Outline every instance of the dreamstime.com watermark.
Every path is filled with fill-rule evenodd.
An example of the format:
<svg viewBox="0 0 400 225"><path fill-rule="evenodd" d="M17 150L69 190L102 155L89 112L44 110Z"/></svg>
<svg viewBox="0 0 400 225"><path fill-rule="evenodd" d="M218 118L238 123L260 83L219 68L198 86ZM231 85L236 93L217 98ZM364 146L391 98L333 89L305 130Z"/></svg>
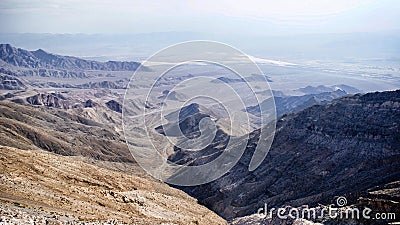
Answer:
<svg viewBox="0 0 400 225"><path fill-rule="evenodd" d="M296 208L292 207L271 208L269 209L267 204L257 210L257 215L262 218L272 218L276 217L282 220L293 219L293 220L298 219L316 220L327 219L347 219L358 220L362 219L367 220L396 220L396 213L388 212L374 212L371 208L365 207L361 209L356 207L345 207L347 203L347 199L344 197L340 197L336 199L336 205L331 205L322 207L310 208L306 206Z"/></svg>

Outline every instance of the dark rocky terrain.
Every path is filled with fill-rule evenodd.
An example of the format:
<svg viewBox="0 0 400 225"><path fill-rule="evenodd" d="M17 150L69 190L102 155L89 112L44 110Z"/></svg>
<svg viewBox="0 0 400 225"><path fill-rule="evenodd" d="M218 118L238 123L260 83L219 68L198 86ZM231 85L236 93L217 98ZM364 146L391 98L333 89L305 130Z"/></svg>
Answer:
<svg viewBox="0 0 400 225"><path fill-rule="evenodd" d="M202 145L202 140L209 138L213 138L212 141L213 144L209 145L205 148L198 151L193 151L191 155L186 155L186 151L180 148L175 146L173 154L169 155L169 160L181 165L200 165L213 160L220 155L227 144L229 140L229 135L217 125L217 129L214 132L210 130L203 130L205 135L202 136L200 127L199 126L200 121L205 120L204 122L208 122L211 120L216 121L218 117L214 112L197 103L193 103L184 107L180 110L166 115L165 118L169 120L169 123L156 127L155 130L161 134L173 137L179 137L180 130L187 139L178 138L178 142L179 146L189 146L192 148L197 145ZM202 137L200 140L196 139L197 143L193 143L190 139ZM208 135L215 135L216 136L210 136Z"/></svg>
<svg viewBox="0 0 400 225"><path fill-rule="evenodd" d="M166 132L170 134L170 136L180 136L177 132L182 131L184 135L190 138L198 137L200 134L200 130L198 125L201 120L205 118L210 119L216 119L216 118L212 111L196 103L189 104L191 105L183 107L179 110L164 116L168 121L169 119L169 123L160 126L155 128L159 133L165 134Z"/></svg>
<svg viewBox="0 0 400 225"><path fill-rule="evenodd" d="M8 75L2 74L0 74L0 90L24 90L27 88L26 86L21 80L16 77Z"/></svg>
<svg viewBox="0 0 400 225"><path fill-rule="evenodd" d="M248 166L259 137L259 131L251 132L249 140L244 140L247 144L247 149L237 165L227 174L213 182L195 187L180 187L184 191L197 198L200 202L227 219L253 214L266 203L271 207L286 205L299 206L305 204L316 205L320 203L332 203L336 196L344 195L353 200L366 194L369 188L400 180L400 122L400 90L377 93L361 94L346 96L326 104L316 105L294 114L285 115L279 119L273 144L264 162L253 172L248 171ZM180 161L193 158L193 152L184 152L180 151L176 161Z"/></svg>
<svg viewBox="0 0 400 225"><path fill-rule="evenodd" d="M109 100L111 101L106 102L106 106L110 109L116 112L121 113L122 113L122 105L118 102L114 100Z"/></svg>
<svg viewBox="0 0 400 225"><path fill-rule="evenodd" d="M51 107L64 109L68 109L72 107L73 103L73 102L69 100L61 94L59 93L40 93L26 98L27 103L34 105L39 105Z"/></svg>

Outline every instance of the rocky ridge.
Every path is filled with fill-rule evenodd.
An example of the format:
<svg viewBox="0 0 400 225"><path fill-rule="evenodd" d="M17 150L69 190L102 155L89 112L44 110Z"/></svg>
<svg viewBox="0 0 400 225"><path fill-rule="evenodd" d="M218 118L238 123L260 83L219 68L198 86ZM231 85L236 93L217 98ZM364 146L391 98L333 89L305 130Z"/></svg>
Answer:
<svg viewBox="0 0 400 225"><path fill-rule="evenodd" d="M137 62L129 62L113 61L101 62L90 60L81 59L76 57L69 56L65 56L49 53L41 49L34 51L30 51L23 49L14 47L9 44L0 44L0 73L20 77L30 77L34 76L45 77L68 78L87 78L100 75L103 76L103 74L93 75L88 74L89 71L134 71L138 69L141 64ZM142 67L140 68L146 70L147 68Z"/></svg>
<svg viewBox="0 0 400 225"><path fill-rule="evenodd" d="M133 71L137 69L140 65L140 63L134 62L124 62L114 61L100 62L88 60L81 59L76 57L66 56L62 56L54 54L49 53L41 49L34 51L28 51L20 48L16 48L8 44L0 44L0 59L5 62L14 66L20 67L31 68L55 69L62 70L98 70L121 71Z"/></svg>
<svg viewBox="0 0 400 225"><path fill-rule="evenodd" d="M277 123L275 138L271 148L264 162L254 171L248 171L248 165L257 144L259 136L259 131L255 131L250 134L250 139L242 141L247 142L247 147L238 164L222 177L210 183L193 187L179 187L184 191L197 198L202 203L225 218L229 219L252 214L266 203L271 207L286 205L299 206L306 204L331 203L336 195L358 195L377 185L400 180L399 164L400 160L400 127L399 123L400 113L400 90L377 93L361 94L343 97L326 104L313 106L297 113L282 116ZM187 151L180 151L179 157L173 159L177 161L183 161L193 158L193 152Z"/></svg>

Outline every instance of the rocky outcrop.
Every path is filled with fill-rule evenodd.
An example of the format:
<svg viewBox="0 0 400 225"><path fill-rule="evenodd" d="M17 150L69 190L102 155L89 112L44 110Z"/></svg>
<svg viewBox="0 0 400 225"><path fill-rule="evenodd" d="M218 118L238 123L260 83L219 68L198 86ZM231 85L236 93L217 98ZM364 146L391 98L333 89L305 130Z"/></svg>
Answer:
<svg viewBox="0 0 400 225"><path fill-rule="evenodd" d="M110 109L116 112L121 113L122 113L122 105L118 102L114 100L109 100L111 101L106 102L106 106Z"/></svg>
<svg viewBox="0 0 400 225"><path fill-rule="evenodd" d="M72 107L73 103L65 98L62 94L58 93L40 93L26 98L27 103L34 105L39 105L44 106L57 108L68 109Z"/></svg>
<svg viewBox="0 0 400 225"><path fill-rule="evenodd" d="M25 84L20 80L16 77L8 75L2 74L0 74L0 90L24 90L27 88Z"/></svg>
<svg viewBox="0 0 400 225"><path fill-rule="evenodd" d="M165 116L166 119L170 121L168 122L170 123L159 126L155 128L158 132L164 135L173 136L177 137L180 136L180 131L184 135L189 138L195 138L200 136L200 130L199 125L200 121L206 118L211 119L210 115L204 112L206 109L198 104L197 103L193 103L184 107L180 110L171 113Z"/></svg>
<svg viewBox="0 0 400 225"><path fill-rule="evenodd" d="M197 103L192 103L179 110L166 115L165 117L169 122L166 124L156 127L155 130L161 134L172 137L177 137L179 147L174 146L174 152L169 156L169 160L182 165L186 164L189 165L200 165L219 156L222 152L229 140L229 136L220 126L214 124L218 116L211 110ZM212 139L211 144L205 148L198 151L192 151L188 154L187 150L180 147L187 146L191 146L187 149L197 149L197 146L201 146L205 140L209 140ZM195 142L191 140L195 138Z"/></svg>
<svg viewBox="0 0 400 225"><path fill-rule="evenodd" d="M92 108L97 106L98 104L92 100L91 99L87 100L84 104L84 107L87 108Z"/></svg>

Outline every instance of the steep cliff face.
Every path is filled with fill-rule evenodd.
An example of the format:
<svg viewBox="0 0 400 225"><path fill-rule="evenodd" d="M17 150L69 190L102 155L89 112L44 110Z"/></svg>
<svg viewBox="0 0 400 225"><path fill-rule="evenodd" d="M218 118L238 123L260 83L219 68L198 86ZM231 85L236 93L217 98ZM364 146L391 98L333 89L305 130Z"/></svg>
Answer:
<svg viewBox="0 0 400 225"><path fill-rule="evenodd" d="M26 86L21 80L16 77L8 75L2 74L0 74L0 90L24 90L27 88Z"/></svg>
<svg viewBox="0 0 400 225"><path fill-rule="evenodd" d="M248 165L257 144L259 136L259 131L251 132L249 140L242 140L248 143L246 150L239 162L230 172L214 182L194 187L181 187L182 190L199 199L200 202L224 217L229 219L254 213L266 203L270 207L285 205L299 206L305 204L329 203L334 200L334 196L343 195L356 195L363 192L372 187L394 181L400 180L400 119L400 90L360 95L346 96L327 104L313 106L298 113L281 117L277 123L277 128L275 138L271 148L265 160L255 171L249 172ZM192 157L196 153L180 151L179 157L174 157L175 161L181 161Z"/></svg>
<svg viewBox="0 0 400 225"><path fill-rule="evenodd" d="M72 103L73 102L68 101L63 95L56 93L40 93L26 98L26 101L30 104L35 105L39 105L51 107L67 109L71 107Z"/></svg>
<svg viewBox="0 0 400 225"><path fill-rule="evenodd" d="M106 106L110 109L116 112L121 113L122 113L122 104L121 104L118 102L114 100L109 100L111 101L106 102Z"/></svg>

